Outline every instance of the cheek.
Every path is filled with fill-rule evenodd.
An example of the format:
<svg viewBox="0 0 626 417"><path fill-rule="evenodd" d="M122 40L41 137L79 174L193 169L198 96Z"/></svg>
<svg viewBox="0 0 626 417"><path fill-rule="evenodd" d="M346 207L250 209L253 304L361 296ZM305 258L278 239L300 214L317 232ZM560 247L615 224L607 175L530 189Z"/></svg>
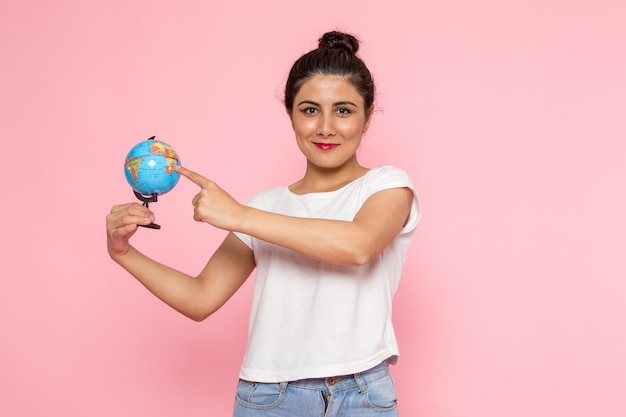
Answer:
<svg viewBox="0 0 626 417"><path fill-rule="evenodd" d="M344 137L349 138L360 138L365 131L365 125L361 123L346 123L341 126L340 129L342 132Z"/></svg>
<svg viewBox="0 0 626 417"><path fill-rule="evenodd" d="M308 120L296 119L297 120L292 120L292 127L295 133L300 135L304 135L309 134L314 130L315 130L315 125L313 121L312 120Z"/></svg>

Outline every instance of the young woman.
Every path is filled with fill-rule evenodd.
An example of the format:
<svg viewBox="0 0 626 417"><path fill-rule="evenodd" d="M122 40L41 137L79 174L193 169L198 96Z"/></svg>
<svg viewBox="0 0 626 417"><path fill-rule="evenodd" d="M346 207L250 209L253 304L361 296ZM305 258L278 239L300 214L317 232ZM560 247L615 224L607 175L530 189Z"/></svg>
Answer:
<svg viewBox="0 0 626 417"><path fill-rule="evenodd" d="M178 171L201 188L193 200L195 220L230 232L197 277L189 276L146 257L128 243L139 225L151 223L155 216L138 202L113 207L107 218L108 251L111 257L165 303L194 320L203 320L222 306L257 268L248 339L235 401L234 417L259 416L397 416L396 395L388 364L396 362L399 353L391 319L392 301L412 236L420 217L417 195L405 171L389 166L369 169L359 164L356 153L374 110L374 85L369 70L356 54L360 43L352 35L330 31L320 39L318 48L300 57L291 68L285 91L285 104L299 148L307 160L303 178L291 185L257 193L245 206L237 202L214 182L184 167Z"/></svg>

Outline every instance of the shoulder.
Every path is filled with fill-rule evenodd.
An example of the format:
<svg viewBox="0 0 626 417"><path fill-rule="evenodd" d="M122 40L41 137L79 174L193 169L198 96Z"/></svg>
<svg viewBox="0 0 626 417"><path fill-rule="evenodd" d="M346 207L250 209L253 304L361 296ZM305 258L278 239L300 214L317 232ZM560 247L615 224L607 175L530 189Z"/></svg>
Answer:
<svg viewBox="0 0 626 417"><path fill-rule="evenodd" d="M409 219L403 229L403 233L414 229L421 218L421 209L418 194L407 172L402 169L391 166L384 166L370 170L366 176L368 194L372 195L377 192L388 189L395 188L405 188L410 190L413 196L411 204L410 215Z"/></svg>
<svg viewBox="0 0 626 417"><path fill-rule="evenodd" d="M364 182L367 184L368 188L372 187L374 191L376 191L387 188L407 187L413 189L413 185L407 172L402 169L389 165L371 169L364 177Z"/></svg>

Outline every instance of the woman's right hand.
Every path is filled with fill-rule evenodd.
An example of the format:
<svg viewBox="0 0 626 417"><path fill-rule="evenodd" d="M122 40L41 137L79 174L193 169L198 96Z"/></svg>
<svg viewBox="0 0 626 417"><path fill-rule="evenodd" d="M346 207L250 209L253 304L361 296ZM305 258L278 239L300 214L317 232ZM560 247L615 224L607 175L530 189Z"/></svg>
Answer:
<svg viewBox="0 0 626 417"><path fill-rule="evenodd" d="M138 203L128 203L114 206L106 218L107 242L107 248L110 256L115 259L126 254L130 247L129 240L135 233L139 225L147 225L154 221L154 214L146 207Z"/></svg>

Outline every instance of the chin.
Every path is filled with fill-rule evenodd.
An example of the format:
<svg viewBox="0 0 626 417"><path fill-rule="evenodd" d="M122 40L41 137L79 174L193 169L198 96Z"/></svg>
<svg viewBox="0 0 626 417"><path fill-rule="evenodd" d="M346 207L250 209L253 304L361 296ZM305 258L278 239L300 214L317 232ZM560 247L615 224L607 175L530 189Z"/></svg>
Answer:
<svg viewBox="0 0 626 417"><path fill-rule="evenodd" d="M340 169L349 166L353 163L357 162L352 160L342 161L331 161L325 160L321 161L318 159L309 159L308 162L312 165L319 169L327 170L331 171Z"/></svg>

